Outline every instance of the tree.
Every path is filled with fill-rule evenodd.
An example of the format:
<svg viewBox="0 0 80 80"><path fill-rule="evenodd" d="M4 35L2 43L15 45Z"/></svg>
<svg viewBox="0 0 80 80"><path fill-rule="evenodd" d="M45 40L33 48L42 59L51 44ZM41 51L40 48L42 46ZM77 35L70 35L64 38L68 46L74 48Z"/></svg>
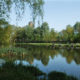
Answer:
<svg viewBox="0 0 80 80"><path fill-rule="evenodd" d="M66 31L68 35L68 39L69 41L73 41L74 30L72 26L71 28L71 25L67 25Z"/></svg>
<svg viewBox="0 0 80 80"><path fill-rule="evenodd" d="M80 33L80 22L77 22L74 26L74 30L78 33Z"/></svg>
<svg viewBox="0 0 80 80"><path fill-rule="evenodd" d="M73 26L74 30L74 42L80 42L80 22L78 22Z"/></svg>
<svg viewBox="0 0 80 80"><path fill-rule="evenodd" d="M73 41L74 39L74 29L71 25L67 25L65 30L62 30L60 33L60 39L66 41Z"/></svg>
<svg viewBox="0 0 80 80"><path fill-rule="evenodd" d="M62 30L60 34L60 36L61 40L66 41L68 40L68 35L66 31L67 30Z"/></svg>
<svg viewBox="0 0 80 80"><path fill-rule="evenodd" d="M78 33L74 35L74 42L80 42L80 33Z"/></svg>
<svg viewBox="0 0 80 80"><path fill-rule="evenodd" d="M33 32L34 37L34 41L41 41L42 40L41 35L41 29L42 28L38 27L34 29L34 34Z"/></svg>
<svg viewBox="0 0 80 80"><path fill-rule="evenodd" d="M38 15L39 17L43 18L43 9L44 1L42 0L0 0L0 19L5 18L9 18L9 15L12 9L13 5L15 6L15 11L18 18L21 16L22 16L22 15L24 12L27 4L28 4L32 12L32 15L34 24L35 24L35 20Z"/></svg>
<svg viewBox="0 0 80 80"><path fill-rule="evenodd" d="M11 39L12 30L12 26L8 24L5 20L0 20L0 44L9 44Z"/></svg>
<svg viewBox="0 0 80 80"><path fill-rule="evenodd" d="M48 39L49 31L49 27L47 22L44 22L41 26L41 35L43 40L47 40Z"/></svg>
<svg viewBox="0 0 80 80"><path fill-rule="evenodd" d="M25 33L27 42L28 41L33 41L34 39L33 34L34 28L29 26L29 25L25 27Z"/></svg>
<svg viewBox="0 0 80 80"><path fill-rule="evenodd" d="M51 29L50 34L50 41L55 41L57 37L57 34L54 29Z"/></svg>
<svg viewBox="0 0 80 80"><path fill-rule="evenodd" d="M38 16L39 18L40 20L40 16L42 20L43 18L43 9L44 1L42 0L31 0L30 7L31 5L32 14L34 26L35 26L35 20Z"/></svg>
<svg viewBox="0 0 80 80"><path fill-rule="evenodd" d="M16 32L15 33L15 37L14 41L16 38L16 42L23 42L23 38L24 40L26 38L25 29L23 28L19 28L21 27L17 28Z"/></svg>

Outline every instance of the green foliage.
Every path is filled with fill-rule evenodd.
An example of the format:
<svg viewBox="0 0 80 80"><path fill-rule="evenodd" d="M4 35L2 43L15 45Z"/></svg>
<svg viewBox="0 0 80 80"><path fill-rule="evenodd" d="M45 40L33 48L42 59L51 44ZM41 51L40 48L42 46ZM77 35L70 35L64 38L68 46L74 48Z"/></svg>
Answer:
<svg viewBox="0 0 80 80"><path fill-rule="evenodd" d="M79 34L80 32L80 22L77 22L74 26L74 30L78 32Z"/></svg>
<svg viewBox="0 0 80 80"><path fill-rule="evenodd" d="M45 22L41 25L42 33L43 31L43 36L49 32L49 26L47 22Z"/></svg>
<svg viewBox="0 0 80 80"><path fill-rule="evenodd" d="M21 42L21 39L22 41L25 37L26 39L25 29L23 28L19 28L21 27L17 28L14 34L15 34L13 38L14 40L12 41L17 42L15 41Z"/></svg>
<svg viewBox="0 0 80 80"><path fill-rule="evenodd" d="M34 37L34 41L41 41L42 39L41 32L41 28L40 27L36 27L38 28L34 29L33 35Z"/></svg>
<svg viewBox="0 0 80 80"><path fill-rule="evenodd" d="M74 42L80 42L80 33L79 33L75 35L74 36Z"/></svg>
<svg viewBox="0 0 80 80"><path fill-rule="evenodd" d="M44 1L43 0L0 0L0 19L1 19L3 18L5 19L10 17L10 13L14 4L14 7L15 7L15 12L17 16L17 18L21 17L22 15L25 12L25 9L28 3L28 6L29 6L32 12L33 22L35 22L36 17L40 17L43 18L43 5L44 5ZM34 24L35 24L35 23Z"/></svg>
<svg viewBox="0 0 80 80"><path fill-rule="evenodd" d="M49 27L47 22L44 22L41 26L41 27L34 28L34 27L29 26L29 25L22 28L20 28L16 31L16 35L15 39L17 39L17 42L21 42L18 40L22 40L24 42L31 41L47 41L56 40L56 32L52 29L50 32ZM52 38L53 37L55 38ZM24 41L23 40L24 38Z"/></svg>
<svg viewBox="0 0 80 80"><path fill-rule="evenodd" d="M19 39L24 39L26 40L22 42L33 41L68 41L71 42L69 41L75 42L79 42L80 40L80 35L79 30L77 34L75 34L75 29L73 25L73 27L69 25L66 26L66 29L61 31L62 32L56 32L53 28L50 30L49 31L49 26L47 22L43 22L45 23L42 23L41 27L34 28L29 26L29 25L23 28L20 28L20 32L18 29L17 32L18 33L16 38ZM18 41L19 43L19 40Z"/></svg>
<svg viewBox="0 0 80 80"><path fill-rule="evenodd" d="M35 27L35 20L38 16L40 20L40 16L42 20L43 18L43 10L44 0L30 0L30 5L32 12L33 22Z"/></svg>
<svg viewBox="0 0 80 80"><path fill-rule="evenodd" d="M69 41L73 41L74 30L73 27L72 28L69 24L66 29L66 31L68 35L68 39Z"/></svg>
<svg viewBox="0 0 80 80"><path fill-rule="evenodd" d="M25 29L26 39L27 41L31 41L34 40L33 35L34 28L29 26L29 24Z"/></svg>
<svg viewBox="0 0 80 80"><path fill-rule="evenodd" d="M41 26L41 34L43 41L47 41L46 40L48 41L49 37L49 27L47 22L44 22Z"/></svg>
<svg viewBox="0 0 80 80"><path fill-rule="evenodd" d="M79 41L78 38L79 40L78 34L75 33L76 30L74 25L73 27L69 25L67 25L66 29L61 31L59 35L59 39L65 41L70 41L74 42L76 41L74 40Z"/></svg>
<svg viewBox="0 0 80 80"><path fill-rule="evenodd" d="M49 37L50 40L48 41L56 41L57 39L57 31L56 33L54 29L51 29L50 34L50 39Z"/></svg>
<svg viewBox="0 0 80 80"><path fill-rule="evenodd" d="M68 39L68 32L67 34L66 30L63 30L61 33L61 39L65 41L69 40Z"/></svg>
<svg viewBox="0 0 80 80"><path fill-rule="evenodd" d="M65 41L72 42L70 41L75 42L79 42L80 40L80 36L79 27L77 28L76 29L74 25L73 27L69 25L68 25L65 30L60 31L62 32L57 32L52 28L50 31L49 26L47 22L41 23L43 24L39 27L35 28L32 26L28 25L24 27L17 27L7 24L9 23L4 20L0 20L0 44L8 44L12 42L16 43L14 42L20 43L24 42L24 43L28 42L32 41L30 42L35 41L36 42L37 41L41 42L41 41L45 42L52 41ZM78 33L75 33L76 30ZM76 27L78 26L80 25L76 25Z"/></svg>
<svg viewBox="0 0 80 80"><path fill-rule="evenodd" d="M0 44L9 44L10 42L12 31L12 26L7 23L6 21L2 20L0 20Z"/></svg>

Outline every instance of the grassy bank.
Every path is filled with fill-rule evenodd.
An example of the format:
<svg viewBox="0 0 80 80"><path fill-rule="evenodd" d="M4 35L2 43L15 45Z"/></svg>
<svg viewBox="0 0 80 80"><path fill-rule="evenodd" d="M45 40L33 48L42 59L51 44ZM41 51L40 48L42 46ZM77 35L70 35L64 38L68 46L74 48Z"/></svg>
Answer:
<svg viewBox="0 0 80 80"><path fill-rule="evenodd" d="M27 45L38 46L51 46L53 44L51 43L17 43L18 45L22 44L20 45Z"/></svg>
<svg viewBox="0 0 80 80"><path fill-rule="evenodd" d="M60 43L17 43L17 45L22 45L31 46L35 46L48 47L61 48L80 48L80 43L68 43L64 44Z"/></svg>

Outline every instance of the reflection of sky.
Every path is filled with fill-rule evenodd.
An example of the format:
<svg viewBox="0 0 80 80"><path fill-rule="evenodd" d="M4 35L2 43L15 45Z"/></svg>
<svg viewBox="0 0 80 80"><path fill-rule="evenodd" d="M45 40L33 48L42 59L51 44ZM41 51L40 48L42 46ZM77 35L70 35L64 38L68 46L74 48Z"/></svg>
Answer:
<svg viewBox="0 0 80 80"><path fill-rule="evenodd" d="M70 24L73 25L78 21L80 21L80 0L45 0L44 11L44 21L47 21L49 24L50 28L54 28L55 30L59 31L66 28L66 25ZM25 11L27 12L23 15L23 19L16 24L15 18L15 14L13 13L11 14L11 18L10 22L11 24L15 24L20 26L24 26L24 25L28 24L28 23L31 19L32 21L30 13L30 9L28 7ZM13 11L14 13L14 10Z"/></svg>
<svg viewBox="0 0 80 80"><path fill-rule="evenodd" d="M48 73L52 71L64 72L70 75L76 76L76 77L80 78L80 63L78 66L75 62L75 61L70 62L72 63L67 63L66 58L62 57L59 53L59 55L55 56L53 60L50 56L49 59L48 65L44 66L46 65L42 64L41 60L34 59L33 64L28 64L30 63L24 60L17 60L16 59L15 64L17 64L17 65L21 63L26 66L28 65L32 65L37 67L42 71ZM2 59L0 59L0 65L1 67L3 63L4 63L6 62Z"/></svg>
<svg viewBox="0 0 80 80"><path fill-rule="evenodd" d="M6 60L0 59L0 60L0 65L1 67L3 63L4 65L5 61Z"/></svg>
<svg viewBox="0 0 80 80"><path fill-rule="evenodd" d="M17 59L14 63L18 65L19 64L21 63L25 66L30 64L26 61L24 59L23 61L19 60L18 61Z"/></svg>
<svg viewBox="0 0 80 80"><path fill-rule="evenodd" d="M44 72L48 73L52 71L64 72L70 75L76 76L76 77L80 78L80 65L77 65L73 60L69 65L67 62L65 58L64 58L60 55L56 56L55 56L53 60L50 56L50 58L49 62L47 66L44 66L40 60L37 60L35 59L32 65L36 66L37 67ZM23 65L29 65L29 63L25 61L22 61ZM21 61L18 60L17 62L19 63Z"/></svg>

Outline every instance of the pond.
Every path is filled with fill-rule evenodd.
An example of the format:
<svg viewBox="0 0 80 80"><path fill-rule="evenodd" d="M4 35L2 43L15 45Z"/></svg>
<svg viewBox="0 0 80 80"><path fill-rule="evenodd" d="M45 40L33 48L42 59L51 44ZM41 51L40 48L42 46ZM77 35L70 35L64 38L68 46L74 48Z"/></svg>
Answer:
<svg viewBox="0 0 80 80"><path fill-rule="evenodd" d="M21 45L23 46L15 46L15 48L10 48L10 52L7 47L6 49L5 47L4 51L3 48L0 48L1 49L3 50L0 50L0 66L6 62L11 61L9 62L13 61L16 65L17 64L21 63L26 66L28 65L32 65L38 67L39 69L47 74L53 71L63 72L67 74L68 75L70 75L78 78L79 80L80 78L80 49L55 49L47 47L41 47L31 46L27 46ZM11 54L11 50L12 52L15 54ZM8 54L7 52L8 50Z"/></svg>

